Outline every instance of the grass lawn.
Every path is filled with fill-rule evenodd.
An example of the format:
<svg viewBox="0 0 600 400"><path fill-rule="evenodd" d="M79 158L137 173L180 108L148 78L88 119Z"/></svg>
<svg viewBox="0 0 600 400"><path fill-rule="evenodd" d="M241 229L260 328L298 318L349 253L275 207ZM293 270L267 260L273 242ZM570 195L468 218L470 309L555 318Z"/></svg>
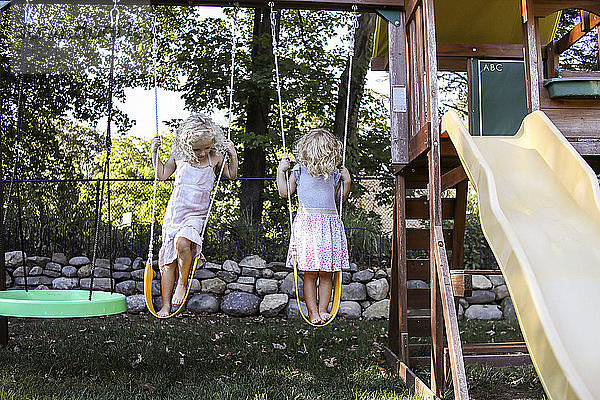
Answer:
<svg viewBox="0 0 600 400"><path fill-rule="evenodd" d="M42 320L10 319L10 342L6 348L0 348L0 399L310 399L403 399L413 399L399 379L391 376L383 359L382 350L387 341L387 321L337 321L325 328L313 329L298 321L256 318L241 319L221 316L193 317L185 316L167 321L159 321L146 314L137 316L124 315L92 319ZM492 369L468 367L467 371L473 399L544 399L543 391L533 368ZM470 341L488 340L489 336L518 341L519 330L502 323L462 325L463 337ZM427 380L426 372L421 371L422 379ZM453 398L450 391L445 398Z"/></svg>

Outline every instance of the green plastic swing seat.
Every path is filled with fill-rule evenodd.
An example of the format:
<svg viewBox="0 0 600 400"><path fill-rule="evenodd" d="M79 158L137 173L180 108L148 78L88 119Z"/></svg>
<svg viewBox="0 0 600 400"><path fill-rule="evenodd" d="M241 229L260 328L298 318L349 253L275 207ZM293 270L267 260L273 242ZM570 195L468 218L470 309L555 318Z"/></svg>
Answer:
<svg viewBox="0 0 600 400"><path fill-rule="evenodd" d="M91 317L122 313L127 310L125 296L121 294L98 291L93 291L91 300L89 300L90 291L86 290L9 290L0 292L0 315L15 317L51 318Z"/></svg>

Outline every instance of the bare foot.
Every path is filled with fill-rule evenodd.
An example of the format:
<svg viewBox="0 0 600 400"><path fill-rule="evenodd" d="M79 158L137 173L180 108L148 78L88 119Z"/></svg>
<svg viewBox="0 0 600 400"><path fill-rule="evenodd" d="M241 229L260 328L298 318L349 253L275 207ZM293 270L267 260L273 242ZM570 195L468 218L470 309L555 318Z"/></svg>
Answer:
<svg viewBox="0 0 600 400"><path fill-rule="evenodd" d="M161 309L157 312L158 316L163 317L170 315L171 305L169 304L164 304Z"/></svg>
<svg viewBox="0 0 600 400"><path fill-rule="evenodd" d="M178 283L172 298L172 304L178 306L182 304L185 298L186 293L187 289L185 285Z"/></svg>
<svg viewBox="0 0 600 400"><path fill-rule="evenodd" d="M309 320L311 324L315 324L316 325L323 323L323 321L320 316L319 313L314 313L309 312Z"/></svg>
<svg viewBox="0 0 600 400"><path fill-rule="evenodd" d="M325 311L319 311L320 317L324 324L324 322L326 322L332 318L332 315L329 313Z"/></svg>

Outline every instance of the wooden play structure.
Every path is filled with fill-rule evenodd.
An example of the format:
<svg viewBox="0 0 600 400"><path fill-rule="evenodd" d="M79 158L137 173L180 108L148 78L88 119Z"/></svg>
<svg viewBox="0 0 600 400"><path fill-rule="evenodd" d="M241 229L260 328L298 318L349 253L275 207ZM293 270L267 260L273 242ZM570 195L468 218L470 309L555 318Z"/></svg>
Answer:
<svg viewBox="0 0 600 400"><path fill-rule="evenodd" d="M389 338L386 357L394 371L415 391L430 399L437 399L452 378L455 399L469 399L464 364L475 362L498 366L517 365L530 362L526 343L494 343L464 346L460 340L455 299L471 293L471 273L497 275L499 271L463 270L464 239L468 177L474 178L471 166L463 167L466 157L456 144L457 121L444 120L449 132L442 131L440 124L437 76L438 71L466 71L469 75L469 131L483 135L514 135L526 113L542 110L550 120L538 117L547 127L553 123L578 152L593 166L600 165L600 97L597 81L600 75L558 71L558 55L600 24L600 3L596 1L516 0L408 0L401 2L386 0L281 0L275 2L275 8L350 10L357 5L359 11L377 12L382 18L379 23L372 69L390 71L391 159L395 173L394 220ZM563 38L554 37L560 9L573 8L582 9L582 22ZM563 387L551 385L541 378L551 398L588 398L576 391L577 385L567 381ZM152 0L151 5L230 6L235 2L219 0ZM424 382L411 369L419 364L431 366L431 382ZM496 81L482 71L510 73L517 81ZM235 3L243 7L268 7L264 0L243 0ZM416 279L430 282L430 288L407 288L407 281ZM500 100L513 99L500 104L494 94L505 87L513 90L499 96ZM431 337L431 344L415 344L411 338ZM427 229L416 228L407 221L426 222ZM150 3L137 0L124 0L119 5ZM0 290L3 283L4 258L0 262ZM455 197L441 196L448 189L454 189ZM517 82L520 72L524 82ZM522 323L528 316L520 315Z"/></svg>
<svg viewBox="0 0 600 400"><path fill-rule="evenodd" d="M462 269L467 188L467 175L458 156L464 164L469 155L457 150L445 131L439 125L437 71L467 71L469 80L469 131L484 135L515 135L525 114L538 110L543 111L577 151L594 167L600 154L600 105L598 87L599 73L558 71L558 55L599 24L600 3L591 1L451 1L412 0L405 2L403 10L396 14L385 14L388 24L382 23L378 28L373 69L390 70L392 130L392 162L395 168L396 187L389 339L387 359L401 377L427 398L437 398L446 384L447 370L451 371L455 399L468 399L464 365L470 362L500 366L517 365L530 362L526 343L491 343L461 346L453 296L468 296L471 290L470 271ZM550 398L589 398L585 389L575 390L577 378L549 376L571 374L555 370L540 377ZM582 22L563 38L554 38L560 10L567 8L581 9ZM411 367L424 363L431 366L431 382L427 385L412 372ZM551 346L545 342L547 353L537 353L536 367L539 372L552 363L560 364L549 355ZM521 62L521 82L508 79L508 62ZM430 357L422 357L422 345L413 343L412 338L431 336ZM416 279L430 281L430 289L407 288L407 281ZM411 220L428 221L429 229L416 229L406 225ZM521 326L531 316L524 312L528 304L522 304L520 318ZM507 278L507 284L516 288L526 278L512 279ZM455 188L455 198L442 197L442 192ZM530 333L528 339L530 349L539 335ZM506 75L494 84L492 79L500 72ZM579 330L591 328L580 319ZM476 271L477 274L497 274L499 271ZM549 89L554 84L562 87L565 91ZM456 128L444 118L444 127ZM422 196L415 196L413 189L421 189ZM492 246L498 259L504 255ZM496 97L498 91L513 90ZM522 88L520 105L518 91L519 84ZM521 294L531 302L540 301ZM429 257L416 257L419 251ZM529 330L546 329L540 325ZM515 303L519 315L519 299Z"/></svg>

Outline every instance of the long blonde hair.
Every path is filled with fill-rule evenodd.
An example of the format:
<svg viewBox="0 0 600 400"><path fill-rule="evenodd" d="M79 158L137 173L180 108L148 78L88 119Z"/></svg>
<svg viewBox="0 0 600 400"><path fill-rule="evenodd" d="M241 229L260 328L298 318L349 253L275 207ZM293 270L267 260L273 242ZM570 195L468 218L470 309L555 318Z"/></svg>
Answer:
<svg viewBox="0 0 600 400"><path fill-rule="evenodd" d="M176 130L173 146L173 153L179 158L188 162L199 162L192 148L192 143L201 140L209 140L213 143L212 148L222 153L226 152L224 142L225 138L222 129L208 116L202 113L192 114L192 115L182 122Z"/></svg>
<svg viewBox="0 0 600 400"><path fill-rule="evenodd" d="M311 130L299 139L295 146L294 151L297 161L305 165L312 176L327 179L338 166L341 162L341 151L342 146L339 140L327 130L320 128Z"/></svg>

